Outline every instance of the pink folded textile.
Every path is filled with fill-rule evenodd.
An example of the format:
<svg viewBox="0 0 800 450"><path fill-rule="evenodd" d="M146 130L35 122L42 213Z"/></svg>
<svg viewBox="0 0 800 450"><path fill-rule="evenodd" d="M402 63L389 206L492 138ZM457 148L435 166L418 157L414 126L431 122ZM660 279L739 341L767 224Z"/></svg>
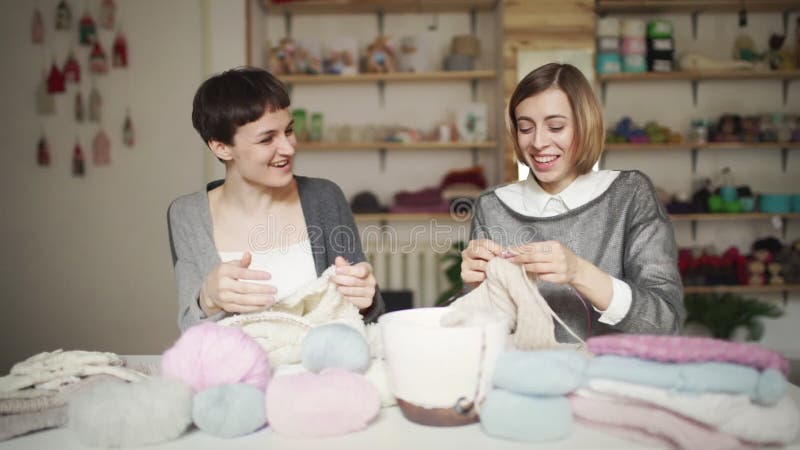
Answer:
<svg viewBox="0 0 800 450"><path fill-rule="evenodd" d="M416 206L406 205L393 205L389 208L392 213L404 214L411 213L446 213L450 212L450 204L447 202L443 202L435 205L420 205Z"/></svg>
<svg viewBox="0 0 800 450"><path fill-rule="evenodd" d="M761 370L770 368L779 370L788 377L789 371L789 362L779 354L756 344L732 342L712 338L698 337L622 334L615 334L593 337L587 340L589 350L596 354L610 354L622 356L630 356L654 361L683 363L692 362L726 362L744 365Z"/></svg>
<svg viewBox="0 0 800 450"><path fill-rule="evenodd" d="M613 434L630 439L652 444L654 440L666 442L673 448L692 450L716 449L720 450L754 448L734 437L718 431L657 407L619 400L596 397L581 390L569 397L573 413L583 424L602 429L606 428Z"/></svg>
<svg viewBox="0 0 800 450"><path fill-rule="evenodd" d="M430 187L411 192L407 191L401 191L394 194L394 202L396 205L409 206L434 205L438 204L442 202L441 191L438 187Z"/></svg>

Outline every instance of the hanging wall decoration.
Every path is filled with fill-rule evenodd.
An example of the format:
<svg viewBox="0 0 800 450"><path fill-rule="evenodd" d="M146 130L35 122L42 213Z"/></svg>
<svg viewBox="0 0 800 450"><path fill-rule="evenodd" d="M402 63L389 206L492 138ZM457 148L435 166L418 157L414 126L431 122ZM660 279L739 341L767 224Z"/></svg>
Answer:
<svg viewBox="0 0 800 450"><path fill-rule="evenodd" d="M101 117L102 99L99 92L96 87L93 86L89 98L89 121L94 122L99 122Z"/></svg>
<svg viewBox="0 0 800 450"><path fill-rule="evenodd" d="M74 112L76 121L80 123L84 121L85 116L82 95L79 90L76 94L75 99Z"/></svg>
<svg viewBox="0 0 800 450"><path fill-rule="evenodd" d="M87 46L92 45L97 39L97 31L95 22L87 9L84 13L79 23L79 40L80 44Z"/></svg>
<svg viewBox="0 0 800 450"><path fill-rule="evenodd" d="M64 65L63 73L65 78L65 82L78 83L80 80L80 66L71 49Z"/></svg>
<svg viewBox="0 0 800 450"><path fill-rule="evenodd" d="M98 19L100 26L106 29L113 29L115 23L116 9L117 7L114 0L103 0L100 6L100 11Z"/></svg>
<svg viewBox="0 0 800 450"><path fill-rule="evenodd" d="M123 140L124 144L128 147L134 146L135 140L134 128L131 120L129 111L127 111L123 126Z"/></svg>
<svg viewBox="0 0 800 450"><path fill-rule="evenodd" d="M45 71L42 72L42 77L36 92L37 112L41 115L50 115L55 113L55 104L53 96L49 93L48 82Z"/></svg>
<svg viewBox="0 0 800 450"><path fill-rule="evenodd" d="M128 67L128 56L127 41L125 35L119 30L113 44L113 54L112 61L113 67Z"/></svg>
<svg viewBox="0 0 800 450"><path fill-rule="evenodd" d="M76 140L76 144L73 151L72 168L72 174L77 177L83 177L85 174L85 165L84 156L80 144L78 140Z"/></svg>
<svg viewBox="0 0 800 450"><path fill-rule="evenodd" d="M49 93L60 93L65 92L65 80L63 72L61 72L53 60L47 82L48 90Z"/></svg>
<svg viewBox="0 0 800 450"><path fill-rule="evenodd" d="M58 4L56 10L55 28L58 30L68 30L71 28L72 18L72 12L70 7L65 0L61 0Z"/></svg>
<svg viewBox="0 0 800 450"><path fill-rule="evenodd" d="M96 40L93 45L93 47L89 57L90 71L97 74L105 74L108 70L108 64L106 55L100 44L99 40Z"/></svg>
<svg viewBox="0 0 800 450"><path fill-rule="evenodd" d="M98 132L93 140L92 155L92 159L95 166L105 166L109 165L111 161L110 152L110 141L105 132L101 128Z"/></svg>
<svg viewBox="0 0 800 450"><path fill-rule="evenodd" d="M49 166L51 160L49 146L46 138L43 133L38 142L37 149L37 165L44 167Z"/></svg>
<svg viewBox="0 0 800 450"><path fill-rule="evenodd" d="M35 44L39 44L43 43L44 39L44 28L43 21L41 13L37 7L34 12L32 23L32 42Z"/></svg>

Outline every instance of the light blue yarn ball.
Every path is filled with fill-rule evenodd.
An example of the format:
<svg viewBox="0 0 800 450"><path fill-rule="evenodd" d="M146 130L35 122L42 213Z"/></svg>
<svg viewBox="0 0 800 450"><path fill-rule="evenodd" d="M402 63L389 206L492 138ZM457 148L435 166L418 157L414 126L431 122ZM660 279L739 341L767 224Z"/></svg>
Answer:
<svg viewBox="0 0 800 450"><path fill-rule="evenodd" d="M267 421L266 417L265 394L256 387L246 384L226 384L212 387L202 390L194 396L193 405L193 418L195 425L201 430L216 437L229 438L241 436L252 433L265 425Z"/></svg>
<svg viewBox="0 0 800 450"><path fill-rule="evenodd" d="M302 362L304 367L310 371L317 373L327 368L338 368L364 374L371 364L369 347L364 337L355 328L342 324L329 324L313 328L306 336L303 342L302 353Z"/></svg>
<svg viewBox="0 0 800 450"><path fill-rule="evenodd" d="M756 389L756 398L758 402L767 405L774 405L780 401L786 394L788 387L788 383L784 375L779 371L772 369L765 369L760 375Z"/></svg>

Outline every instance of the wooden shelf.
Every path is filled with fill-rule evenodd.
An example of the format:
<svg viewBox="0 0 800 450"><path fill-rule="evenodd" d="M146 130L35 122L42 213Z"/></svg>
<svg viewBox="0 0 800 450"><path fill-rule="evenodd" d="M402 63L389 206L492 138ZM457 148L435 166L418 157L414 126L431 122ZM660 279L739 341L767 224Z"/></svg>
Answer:
<svg viewBox="0 0 800 450"><path fill-rule="evenodd" d="M668 81L672 80L679 81L686 80L690 81L713 80L756 80L760 79L791 80L800 78L800 70L779 70L769 71L765 70L757 71L737 70L715 71L685 71L663 72L627 73L605 74L597 75L598 80L603 83L608 82L637 82L660 81Z"/></svg>
<svg viewBox="0 0 800 450"><path fill-rule="evenodd" d="M298 150L321 151L348 150L376 150L380 149L391 150L457 150L480 149L492 149L497 148L497 143L493 141L481 142L437 142L433 141L429 142L424 141L420 142L404 143L398 142L383 142L378 141L374 142L304 142L298 143Z"/></svg>
<svg viewBox="0 0 800 450"><path fill-rule="evenodd" d="M385 12L390 13L430 13L453 12L467 12L472 10L487 11L495 9L497 5L497 0L314 0L294 1L289 3L275 4L268 0L261 0L262 7L270 13L293 14L345 14Z"/></svg>
<svg viewBox="0 0 800 450"><path fill-rule="evenodd" d="M776 217L783 219L800 219L800 213L788 213L780 214L756 212L748 213L709 213L687 214L671 214L670 217L673 221L687 221L685 220L697 221L738 220L736 221L747 220L771 220Z"/></svg>
<svg viewBox="0 0 800 450"><path fill-rule="evenodd" d="M702 144L682 143L672 143L658 144L648 143L644 144L630 143L610 143L605 145L605 150L617 152L622 151L682 151L695 149L702 150L740 150L765 149L800 148L800 142L711 142Z"/></svg>
<svg viewBox="0 0 800 450"><path fill-rule="evenodd" d="M725 285L711 286L684 286L684 294L729 293L750 294L759 293L775 293L800 292L800 285L786 284L788 285L733 285L729 286Z"/></svg>
<svg viewBox="0 0 800 450"><path fill-rule="evenodd" d="M433 82L467 80L492 79L496 78L496 70L474 70L472 71L443 71L414 73L410 72L376 73L368 73L349 75L322 74L318 75L282 75L278 78L286 84L330 84L347 83L388 82Z"/></svg>
<svg viewBox="0 0 800 450"><path fill-rule="evenodd" d="M749 12L768 12L773 11L778 12L798 10L800 6L796 0L642 0L638 1L624 0L596 0L596 11L601 14L640 13L672 13L719 12L737 12L743 9Z"/></svg>

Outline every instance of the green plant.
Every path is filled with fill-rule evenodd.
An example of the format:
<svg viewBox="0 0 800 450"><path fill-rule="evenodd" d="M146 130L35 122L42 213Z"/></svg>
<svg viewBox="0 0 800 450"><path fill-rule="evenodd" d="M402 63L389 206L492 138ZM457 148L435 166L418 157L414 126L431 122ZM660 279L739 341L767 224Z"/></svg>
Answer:
<svg viewBox="0 0 800 450"><path fill-rule="evenodd" d="M456 241L447 252L439 257L440 261L445 264L449 262L449 264L445 269L445 277L450 285L445 291L441 293L436 302L436 306L442 306L447 304L449 299L454 296L458 296L461 292L463 287L463 282L461 278L461 264L462 260L461 253L465 248L467 243L463 241Z"/></svg>
<svg viewBox="0 0 800 450"><path fill-rule="evenodd" d="M685 304L687 311L686 323L697 323L706 327L715 338L730 339L737 328L743 327L748 331L747 340L754 341L762 337L764 329L762 318L778 318L784 314L783 310L775 304L764 302L733 293L711 294L694 294L685 296Z"/></svg>

